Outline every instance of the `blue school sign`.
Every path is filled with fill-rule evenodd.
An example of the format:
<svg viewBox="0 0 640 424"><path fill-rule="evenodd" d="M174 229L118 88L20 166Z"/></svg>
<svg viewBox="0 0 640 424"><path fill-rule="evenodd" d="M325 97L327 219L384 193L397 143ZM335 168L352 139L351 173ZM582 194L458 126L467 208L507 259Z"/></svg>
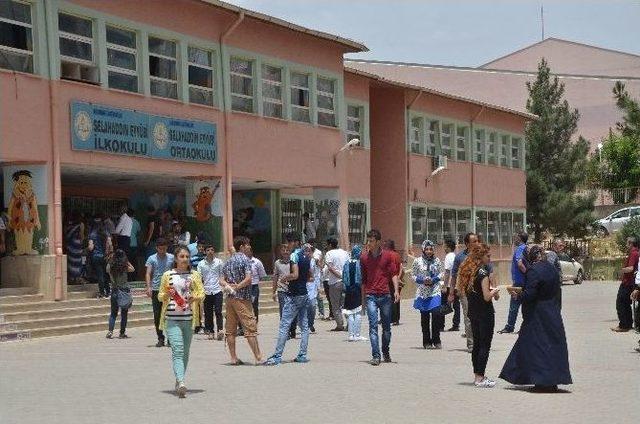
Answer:
<svg viewBox="0 0 640 424"><path fill-rule="evenodd" d="M217 148L216 125L211 123L173 118L148 114L141 112L81 102L73 102L71 106L72 148L76 150L95 151L107 153L149 158L192 162L217 163Z"/></svg>

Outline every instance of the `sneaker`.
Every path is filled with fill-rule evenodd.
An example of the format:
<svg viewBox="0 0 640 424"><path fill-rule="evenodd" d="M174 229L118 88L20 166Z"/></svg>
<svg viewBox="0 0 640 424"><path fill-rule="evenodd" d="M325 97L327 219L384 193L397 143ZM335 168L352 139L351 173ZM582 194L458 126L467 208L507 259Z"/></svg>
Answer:
<svg viewBox="0 0 640 424"><path fill-rule="evenodd" d="M622 328L618 326L610 329L614 332L627 332L631 330L628 328Z"/></svg>
<svg viewBox="0 0 640 424"><path fill-rule="evenodd" d="M187 389L183 382L180 382L176 391L179 398L184 398L186 397Z"/></svg>
<svg viewBox="0 0 640 424"><path fill-rule="evenodd" d="M433 345L428 343L427 344L423 344L423 348L428 350L433 349Z"/></svg>
<svg viewBox="0 0 640 424"><path fill-rule="evenodd" d="M281 360L280 358L270 357L263 363L263 365L268 366L276 366L281 364Z"/></svg>
<svg viewBox="0 0 640 424"><path fill-rule="evenodd" d="M433 349L437 350L441 350L442 349L442 345L441 343L437 343L433 345Z"/></svg>
<svg viewBox="0 0 640 424"><path fill-rule="evenodd" d="M333 332L338 332L343 331L346 329L343 327L336 327L328 331Z"/></svg>
<svg viewBox="0 0 640 424"><path fill-rule="evenodd" d="M445 331L450 332L455 332L459 331L459 327L457 326L453 326Z"/></svg>
<svg viewBox="0 0 640 424"><path fill-rule="evenodd" d="M467 338L466 333L462 333L461 336L462 338L466 338L466 336Z"/></svg>
<svg viewBox="0 0 640 424"><path fill-rule="evenodd" d="M311 325L310 330L311 333L315 333L316 331L315 327L313 325L312 327Z"/></svg>
<svg viewBox="0 0 640 424"><path fill-rule="evenodd" d="M492 388L496 385L495 381L491 380L486 377L482 380L482 381L474 383L475 387L482 388Z"/></svg>
<svg viewBox="0 0 640 424"><path fill-rule="evenodd" d="M165 344L163 340L158 340L158 341L155 346L156 347L164 347Z"/></svg>
<svg viewBox="0 0 640 424"><path fill-rule="evenodd" d="M383 354L383 361L386 363L391 363L392 361L391 356L390 358L390 354Z"/></svg>
<svg viewBox="0 0 640 424"><path fill-rule="evenodd" d="M379 366L381 361L380 362L380 358L374 358L368 363L373 366Z"/></svg>
<svg viewBox="0 0 640 424"><path fill-rule="evenodd" d="M513 333L514 330L506 327L496 333L501 334L509 334Z"/></svg>
<svg viewBox="0 0 640 424"><path fill-rule="evenodd" d="M367 338L363 336L358 335L357 334L355 342L356 341L368 341L368 338Z"/></svg>
<svg viewBox="0 0 640 424"><path fill-rule="evenodd" d="M302 355L298 355L293 361L297 363L306 363L310 361L307 357Z"/></svg>
<svg viewBox="0 0 640 424"><path fill-rule="evenodd" d="M356 341L356 337L353 335L351 334L349 335L347 340L350 342L352 342Z"/></svg>
<svg viewBox="0 0 640 424"><path fill-rule="evenodd" d="M217 334L216 339L216 340L221 341L224 339L224 333L219 331Z"/></svg>
<svg viewBox="0 0 640 424"><path fill-rule="evenodd" d="M130 337L124 333L120 333L118 337L120 339L125 339Z"/></svg>
<svg viewBox="0 0 640 424"><path fill-rule="evenodd" d="M106 333L106 338L109 339L111 339L113 337L113 333L112 331L108 331L107 335Z"/></svg>

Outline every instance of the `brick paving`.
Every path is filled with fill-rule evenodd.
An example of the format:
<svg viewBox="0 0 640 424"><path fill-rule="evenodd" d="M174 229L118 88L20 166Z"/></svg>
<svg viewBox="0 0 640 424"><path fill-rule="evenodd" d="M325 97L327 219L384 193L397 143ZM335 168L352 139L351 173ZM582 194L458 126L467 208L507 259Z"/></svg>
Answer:
<svg viewBox="0 0 640 424"><path fill-rule="evenodd" d="M103 332L0 344L0 424L55 423L249 423L397 423L428 422L451 423L637 423L634 405L640 397L640 354L634 352L639 336L633 333L615 334L608 329L615 324L615 283L586 282L581 286L564 286L564 314L574 383L565 394L534 394L514 388L500 379L495 389L477 389L472 386L471 362L460 333L443 333L443 351L422 350L418 314L412 310L410 301L403 301L402 326L393 327L392 350L393 363L374 368L366 363L370 357L369 342L351 343L344 341L346 333L330 333L331 322L316 322L317 334L311 336L308 364L284 363L278 367L226 366L228 358L223 343L195 336L187 377L188 398L180 401L173 394L173 377L170 364L170 348L154 348L154 331L149 328L131 328L129 340L106 340ZM517 335L495 335L487 372L489 376L496 377ZM261 316L259 341L265 356L273 352L278 315ZM497 304L496 330L504 324L508 303L504 295ZM296 354L298 340L288 342L284 357L289 362ZM249 361L250 354L245 341L238 338L239 356Z"/></svg>

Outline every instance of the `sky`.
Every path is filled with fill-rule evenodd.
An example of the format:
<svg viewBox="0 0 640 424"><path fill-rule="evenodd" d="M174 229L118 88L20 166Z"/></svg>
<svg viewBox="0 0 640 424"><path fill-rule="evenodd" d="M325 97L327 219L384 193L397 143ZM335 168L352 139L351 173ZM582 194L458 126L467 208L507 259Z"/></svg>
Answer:
<svg viewBox="0 0 640 424"><path fill-rule="evenodd" d="M640 55L640 0L555 0L551 1L509 0L258 0L227 0L233 4L281 18L306 27L327 32L361 42L369 48L370 52L350 55L346 57L457 66L478 66L541 40L541 4L544 8L545 38L554 37Z"/></svg>

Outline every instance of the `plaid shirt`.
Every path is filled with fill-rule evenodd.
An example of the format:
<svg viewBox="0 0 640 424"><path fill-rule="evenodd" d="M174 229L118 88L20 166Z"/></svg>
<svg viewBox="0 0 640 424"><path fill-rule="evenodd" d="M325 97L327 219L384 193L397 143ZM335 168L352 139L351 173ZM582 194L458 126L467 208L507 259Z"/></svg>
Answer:
<svg viewBox="0 0 640 424"><path fill-rule="evenodd" d="M226 281L231 284L237 284L241 282L246 278L247 274L251 274L251 262L245 254L241 253L234 253L225 264L222 270L222 274ZM249 285L236 291L234 295L229 295L229 297L247 300L252 300L251 291L251 283Z"/></svg>

